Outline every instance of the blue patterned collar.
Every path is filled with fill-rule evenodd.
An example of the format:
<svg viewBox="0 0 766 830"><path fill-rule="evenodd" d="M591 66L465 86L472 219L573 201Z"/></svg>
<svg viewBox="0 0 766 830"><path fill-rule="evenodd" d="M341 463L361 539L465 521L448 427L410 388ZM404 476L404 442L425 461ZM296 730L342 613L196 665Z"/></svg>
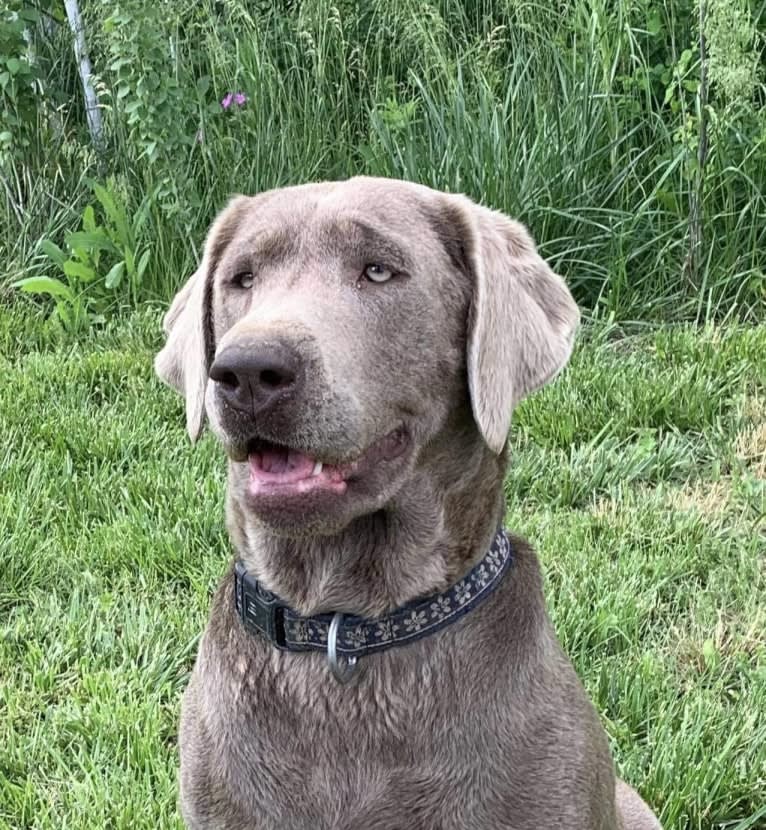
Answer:
<svg viewBox="0 0 766 830"><path fill-rule="evenodd" d="M413 601L383 617L371 618L327 613L305 618L293 611L274 594L264 589L239 560L235 566L235 597L236 609L245 627L265 637L278 649L297 652L316 650L330 654L331 662L336 659L335 651L353 665L359 657L394 646L400 646L440 630L472 610L498 586L512 563L513 553L510 541L502 527L497 533L488 552L470 572L446 591Z"/></svg>

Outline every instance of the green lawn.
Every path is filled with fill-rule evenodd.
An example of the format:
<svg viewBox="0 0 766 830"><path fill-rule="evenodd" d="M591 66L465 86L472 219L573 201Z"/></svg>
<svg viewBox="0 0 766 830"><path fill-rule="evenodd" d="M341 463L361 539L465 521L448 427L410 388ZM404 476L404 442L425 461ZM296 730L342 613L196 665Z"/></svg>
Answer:
<svg viewBox="0 0 766 830"><path fill-rule="evenodd" d="M573 363L551 388L524 403L514 419L512 468L507 481L508 525L536 543L546 572L548 598L557 631L603 717L620 771L657 808L666 828L766 828L766 558L766 327L636 329L633 333L596 325L583 331ZM43 334L38 320L0 310L0 828L179 828L176 806L176 727L180 696L189 673L213 588L230 555L222 518L224 463L209 436L192 449L184 432L180 400L153 377L150 360L159 340L159 313L137 315L78 342L57 343Z"/></svg>

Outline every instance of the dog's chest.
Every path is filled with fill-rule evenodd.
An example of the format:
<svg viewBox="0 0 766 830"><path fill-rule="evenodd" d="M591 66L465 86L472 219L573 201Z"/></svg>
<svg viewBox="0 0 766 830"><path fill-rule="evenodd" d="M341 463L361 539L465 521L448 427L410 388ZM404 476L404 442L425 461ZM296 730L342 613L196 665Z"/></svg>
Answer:
<svg viewBox="0 0 766 830"><path fill-rule="evenodd" d="M224 789L243 812L256 818L253 828L310 828L333 830L415 828L419 830L465 828L466 813L476 809L471 800L486 766L465 755L472 741L469 730L456 723L457 701L444 694L434 694L434 683L444 682L426 665L364 677L344 687L329 677L319 655L306 672L284 671L255 659L239 659L207 689L204 679L198 690L210 734L216 734L213 762ZM267 655L268 662L290 660L290 655Z"/></svg>

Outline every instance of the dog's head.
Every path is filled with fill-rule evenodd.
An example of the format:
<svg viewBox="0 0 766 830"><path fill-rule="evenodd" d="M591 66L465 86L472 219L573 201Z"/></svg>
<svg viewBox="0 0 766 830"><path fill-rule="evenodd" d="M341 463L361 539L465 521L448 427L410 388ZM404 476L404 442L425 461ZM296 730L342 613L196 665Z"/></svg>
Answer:
<svg viewBox="0 0 766 830"><path fill-rule="evenodd" d="M462 410L476 436L494 454L503 453L513 408L523 397L552 378L568 360L579 315L568 289L543 261L523 226L466 198L399 181L357 177L344 182L303 185L232 200L209 231L201 265L177 295L163 323L169 339L154 363L159 377L185 395L188 433L196 440L206 417L232 460L230 478L242 507L275 531L335 532L357 517L383 508L417 470L422 455Z"/></svg>

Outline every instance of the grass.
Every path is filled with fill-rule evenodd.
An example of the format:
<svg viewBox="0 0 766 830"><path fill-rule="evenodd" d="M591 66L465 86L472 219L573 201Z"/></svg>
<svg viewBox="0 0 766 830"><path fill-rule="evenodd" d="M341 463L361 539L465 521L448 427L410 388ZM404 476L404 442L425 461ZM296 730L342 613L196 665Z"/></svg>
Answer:
<svg viewBox="0 0 766 830"><path fill-rule="evenodd" d="M552 387L526 401L514 417L513 462L507 481L508 525L536 543L546 572L547 594L556 629L602 716L620 770L660 812L665 828L752 830L766 826L766 614L762 601L766 578L766 327L647 328L635 334L602 324L585 330L573 362ZM35 318L0 307L0 707L0 829L181 828L176 809L176 731L180 696L189 674L213 589L231 554L221 519L225 467L210 436L192 450L184 433L180 400L151 376L151 357L159 342L159 314L148 310L77 342L53 340Z"/></svg>
<svg viewBox="0 0 766 830"><path fill-rule="evenodd" d="M17 143L0 158L0 710L0 829L177 827L175 738L179 704L214 587L230 554L222 522L223 464L209 436L192 451L185 438L180 402L151 376L151 356L159 343L159 314L145 303L167 299L194 267L205 229L230 194L362 173L411 179L466 194L526 221L547 257L598 322L585 329L572 365L555 384L523 404L514 418L513 463L507 479L508 525L532 539L542 555L553 622L606 723L620 771L658 808L666 828L732 830L766 827L766 489L766 87L755 69L740 96L729 95L710 64L709 111L702 106L697 3L504 0L403 0L169 4L132 1L90 5L84 21L106 125L104 152L94 152L87 133L75 60L67 25L14 25L0 18L1 65L34 56L36 76L4 90L1 134ZM10 301L19 277L56 273L38 246L79 229L87 204L105 221L89 180L102 181L133 222L144 200L150 207L135 244L152 252L144 283L104 288L110 257L101 256L99 277L81 288L107 312L140 307L75 341L40 323L39 307ZM735 63L736 49L721 50L722 36L741 38L757 68L766 40L743 35L744 19L763 30L766 3L744 5L740 36L705 26L709 46ZM613 319L710 321L710 325L618 328ZM701 111L709 112L709 154L701 171L697 151ZM700 255L690 260L690 217L698 208L702 235ZM217 102L233 89L247 93L247 106L224 112Z"/></svg>

